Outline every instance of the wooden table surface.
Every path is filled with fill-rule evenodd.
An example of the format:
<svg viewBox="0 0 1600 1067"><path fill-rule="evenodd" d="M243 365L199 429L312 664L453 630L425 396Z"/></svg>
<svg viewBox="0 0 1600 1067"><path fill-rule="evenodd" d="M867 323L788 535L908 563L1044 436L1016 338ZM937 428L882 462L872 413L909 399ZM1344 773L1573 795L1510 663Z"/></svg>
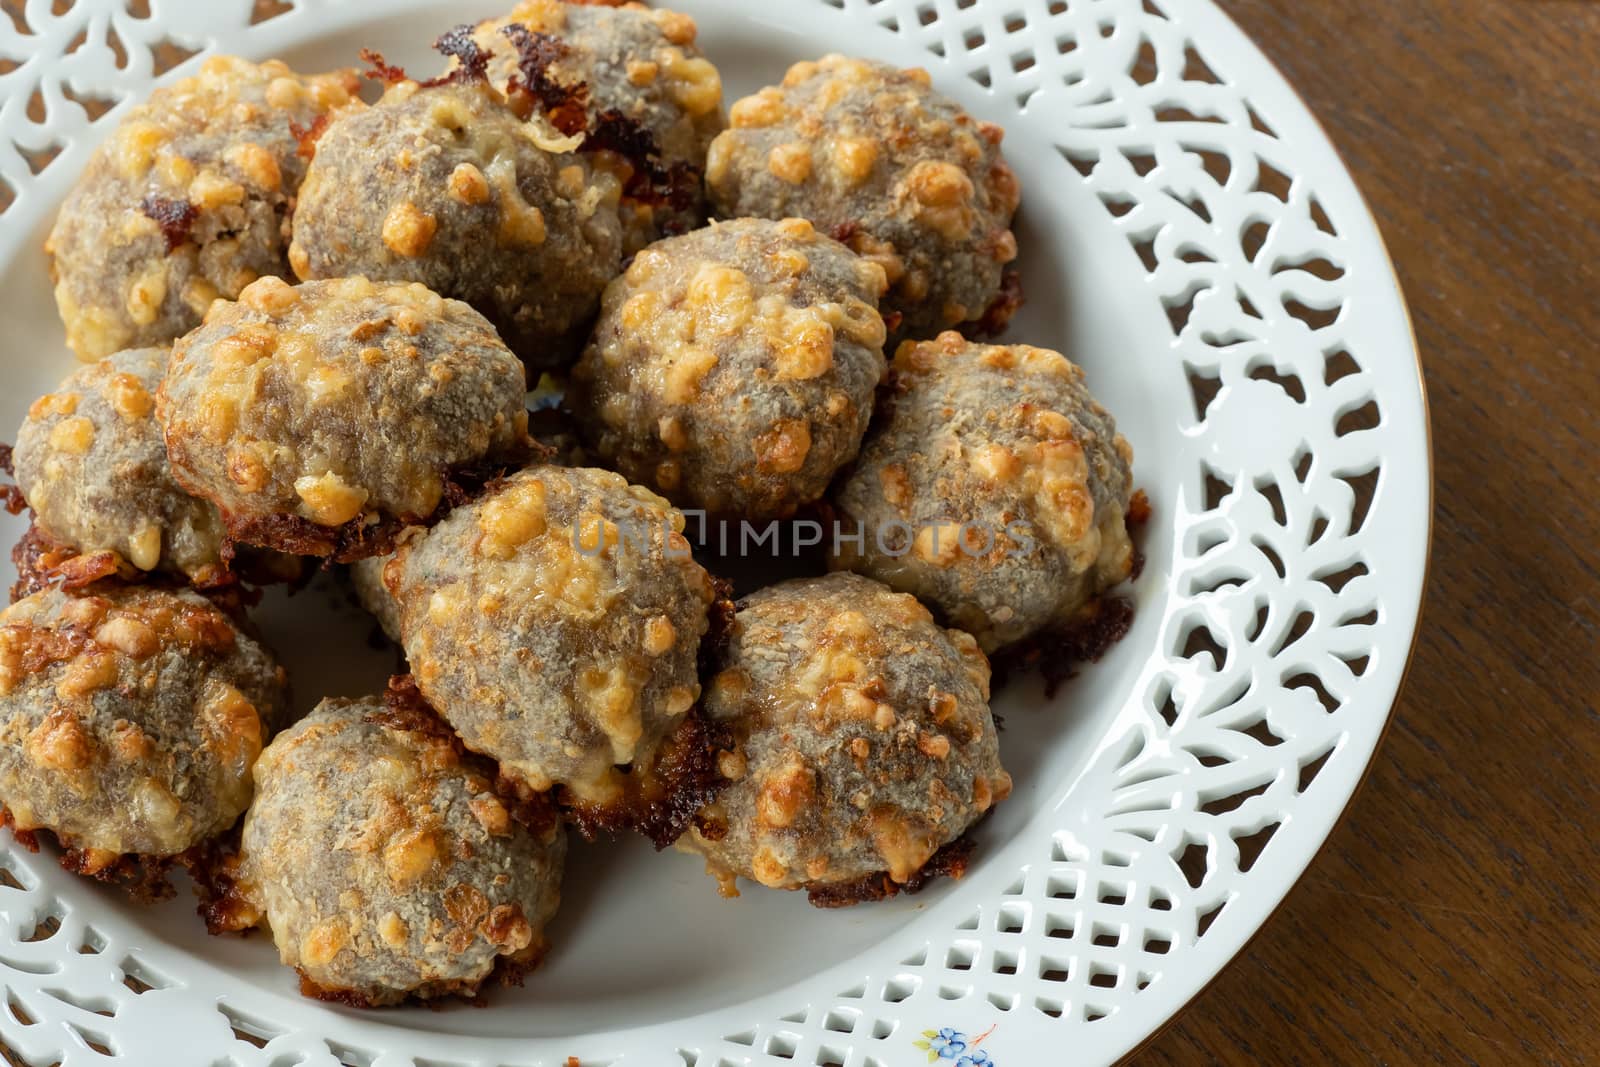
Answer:
<svg viewBox="0 0 1600 1067"><path fill-rule="evenodd" d="M1432 408L1436 503L1432 566L1419 641L1396 716L1361 794L1309 873L1244 954L1135 1063L1571 1064L1600 1059L1600 501L1595 492L1600 437L1600 4L1586 0L1220 0L1309 102L1349 164L1387 239L1414 314Z"/></svg>

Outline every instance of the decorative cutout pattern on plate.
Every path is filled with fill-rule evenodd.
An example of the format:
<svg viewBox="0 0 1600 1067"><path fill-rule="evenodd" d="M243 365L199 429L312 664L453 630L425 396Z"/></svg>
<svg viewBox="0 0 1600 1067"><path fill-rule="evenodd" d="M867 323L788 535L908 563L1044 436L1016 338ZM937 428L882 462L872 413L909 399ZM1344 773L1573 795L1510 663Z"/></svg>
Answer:
<svg viewBox="0 0 1600 1067"><path fill-rule="evenodd" d="M1069 1048L1086 1064L1124 1052L1189 999L1266 917L1309 859L1353 790L1387 717L1414 626L1425 544L1427 481L1423 417L1402 304L1369 217L1314 123L1247 41L1206 0L806 0L882 41L917 50L942 82L968 78L1014 128L1057 147L1061 187L1077 185L1098 199L1144 269L1153 315L1164 307L1172 330L1172 373L1186 376L1193 399L1177 513L1156 516L1175 528L1170 587L1140 609L1161 614L1160 646L1141 669L1135 694L1077 782L1054 786L1021 864L988 877L976 904L946 925L919 918L907 953L890 945L833 986L817 984L689 1020L569 1043L586 1067L610 1063L727 1067L752 1063L893 1067L939 1052L924 1034L985 1034L993 1062L1037 1062L1040 1048ZM349 1064L393 1067L562 1062L545 1043L402 1034L391 1015L365 1021L276 996L213 992L206 973L103 933L57 895L61 871L0 841L0 1038L30 1063L152 1062L177 1039L219 1065ZM262 55L262 30L309 40L325 22L356 20L325 0L178 3L171 0L6 0L0 24L0 212L38 221L50 167L80 166L110 104L147 92L152 79L191 54L216 49ZM0 255L18 248L24 227L0 223Z"/></svg>

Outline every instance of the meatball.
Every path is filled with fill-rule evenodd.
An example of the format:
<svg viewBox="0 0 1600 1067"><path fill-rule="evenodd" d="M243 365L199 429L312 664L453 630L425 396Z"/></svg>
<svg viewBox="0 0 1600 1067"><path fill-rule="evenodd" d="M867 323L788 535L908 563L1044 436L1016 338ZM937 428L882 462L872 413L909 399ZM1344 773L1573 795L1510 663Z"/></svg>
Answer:
<svg viewBox="0 0 1600 1067"><path fill-rule="evenodd" d="M914 882L941 847L957 840L996 802L1008 796L1012 781L999 763L995 725L988 705L990 666L969 634L940 628L916 599L854 574L788 581L753 593L739 603L726 646L715 659L704 705L708 719L731 734L731 745L717 757L721 771L733 781L697 818L679 846L702 855L730 893L737 874L774 888L807 889L815 902L846 902Z"/></svg>
<svg viewBox="0 0 1600 1067"><path fill-rule="evenodd" d="M532 366L552 367L571 362L596 311L605 285L619 270L621 246L617 180L573 152L582 140L563 137L541 119L521 120L483 79L468 77L428 87L408 80L391 85L375 106L344 111L321 134L294 213L290 262L299 278L315 279L351 276L420 282L444 295L469 302L493 322L504 340Z"/></svg>
<svg viewBox="0 0 1600 1067"><path fill-rule="evenodd" d="M385 577L399 604L402 642L419 689L470 748L500 761L502 772L536 792L560 785L571 802L596 809L619 808L698 698L697 654L715 592L710 577L690 556L681 515L653 494L608 471L538 465L512 476L470 506L458 508L436 527L404 539ZM625 777L614 768L633 763L634 773Z"/></svg>
<svg viewBox="0 0 1600 1067"><path fill-rule="evenodd" d="M883 310L902 315L895 337L923 337L980 318L988 330L1002 327L1016 297L1003 291L1003 269L1018 251L1009 225L1020 200L1017 179L1000 154L1001 128L974 120L954 102L932 90L926 70L899 70L883 64L834 55L792 66L781 84L734 103L730 128L713 142L707 159L707 180L714 209L724 216L803 217L884 266L891 286Z"/></svg>
<svg viewBox="0 0 1600 1067"><path fill-rule="evenodd" d="M372 615L387 638L397 643L401 641L398 603L384 581L384 568L392 557L392 553L358 560L347 567L351 586L359 605ZM530 433L539 449L543 450L544 461L559 466L586 466L584 449L573 426L574 420L569 412L555 407L537 408L530 411Z"/></svg>
<svg viewBox="0 0 1600 1067"><path fill-rule="evenodd" d="M298 969L306 993L369 1007L457 993L471 996L498 965L516 972L535 964L545 949L544 929L557 910L565 850L565 833L553 818L532 830L519 823L493 791L493 766L464 754L436 718L393 712L380 698L324 700L309 716L272 742L255 766L257 796L245 819L239 856L239 892L268 922L283 963Z"/></svg>
<svg viewBox="0 0 1600 1067"><path fill-rule="evenodd" d="M229 828L247 807L252 791L250 771L263 745L287 715L286 676L269 653L216 606L195 592L126 586L95 595L75 596L54 588L36 593L0 612L0 799L17 831L50 830L70 852L65 862L83 874L108 875L121 857L171 858Z"/></svg>
<svg viewBox="0 0 1600 1067"><path fill-rule="evenodd" d="M1082 370L1056 352L1022 345L1002 347L974 344L951 331L930 342L903 345L892 362L893 391L886 415L873 425L850 476L839 485L834 501L842 518L863 528L859 542L840 538L836 565L859 571L922 599L991 652L1050 626L1068 625L1098 594L1129 576L1135 558L1126 523L1130 506L1132 451L1108 412L1088 393Z"/></svg>
<svg viewBox="0 0 1600 1067"><path fill-rule="evenodd" d="M289 286L277 278L263 278L242 291L239 302L216 304L202 326L178 342L156 401L175 477L186 489L218 505L230 536L246 543L346 561L386 551L396 524L428 519L442 503L454 472L464 467L521 460L528 448L524 369L483 317L463 303L442 298L420 284L381 284L359 277Z"/></svg>
<svg viewBox="0 0 1600 1067"><path fill-rule="evenodd" d="M308 128L352 99L359 82L352 71L303 78L275 60L258 65L231 56L208 58L198 74L161 89L128 114L108 140L98 148L65 203L47 242L57 303L72 348L83 360L94 360L126 348L169 342L198 325L212 299L233 298L258 276L287 274L283 225L305 168L295 130Z"/></svg>
<svg viewBox="0 0 1600 1067"><path fill-rule="evenodd" d="M384 570L392 556L384 555L358 560L349 566L348 575L357 600L363 609L372 615L385 635L397 644L401 637L399 609L397 601L384 583Z"/></svg>
<svg viewBox="0 0 1600 1067"><path fill-rule="evenodd" d="M124 351L74 372L53 392L34 402L18 433L13 459L17 485L36 514L35 522L46 536L81 553L111 550L140 570L177 573L199 584L214 584L226 569L221 555L225 533L217 508L184 492L173 479L156 415L154 395L166 371L167 351L158 347Z"/></svg>
<svg viewBox="0 0 1600 1067"><path fill-rule="evenodd" d="M724 127L721 76L695 45L697 26L687 14L635 4L612 6L540 0L523 0L508 15L478 24L473 36L480 48L494 55L488 71L498 87L511 90L513 77L526 83L531 74L554 101L580 92L588 125L598 128L604 115L648 136L647 159L614 155L607 161L619 169L626 186L621 203L625 255L631 255L660 238L698 228L706 216L701 176L710 142ZM523 55L508 47L507 27L515 24L552 40L524 54L535 66L523 71Z"/></svg>
<svg viewBox="0 0 1600 1067"><path fill-rule="evenodd" d="M595 336L573 375L573 402L602 457L631 479L654 487L681 504L750 517L785 517L823 494L836 471L855 456L872 411L874 392L886 369L882 349L886 329L875 307L885 281L882 269L816 232L809 222L747 219L721 224L660 242L639 255L624 275L609 285Z"/></svg>

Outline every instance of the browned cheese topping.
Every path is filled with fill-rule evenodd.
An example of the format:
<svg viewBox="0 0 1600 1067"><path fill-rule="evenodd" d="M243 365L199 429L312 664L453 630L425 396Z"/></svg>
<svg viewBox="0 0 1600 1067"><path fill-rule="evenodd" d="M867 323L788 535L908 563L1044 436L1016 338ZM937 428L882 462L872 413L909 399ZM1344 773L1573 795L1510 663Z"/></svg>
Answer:
<svg viewBox="0 0 1600 1067"><path fill-rule="evenodd" d="M523 121L487 81L465 77L432 86L406 80L391 85L377 105L344 110L321 134L295 210L289 259L297 277L318 279L354 276L419 282L444 295L469 302L494 323L504 340L533 367L570 363L597 308L603 287L618 271L621 257L620 186L616 177L576 152L583 138L565 136L537 117Z"/></svg>
<svg viewBox="0 0 1600 1067"><path fill-rule="evenodd" d="M1082 370L1057 352L1021 345L999 347L971 343L951 331L930 342L903 344L891 365L896 387L886 415L869 433L858 462L836 493L835 502L846 521L862 521L870 532L860 546L847 544L839 563L914 594L941 612L946 620L973 633L989 652L1051 625L1070 624L1094 597L1129 576L1135 558L1126 523L1132 494L1132 452L1109 413L1088 393Z"/></svg>
<svg viewBox="0 0 1600 1067"><path fill-rule="evenodd" d="M184 492L173 480L155 410L154 395L166 370L167 350L153 348L124 351L73 372L57 389L33 402L17 436L14 459L17 482L46 535L84 554L111 549L141 571L169 570L203 582L220 571L224 529L215 507Z"/></svg>
<svg viewBox="0 0 1600 1067"><path fill-rule="evenodd" d="M731 125L709 148L706 176L714 208L723 216L804 217L884 268L890 285L883 310L903 314L896 337L918 337L983 318L1002 293L1002 268L1016 257L1018 247L1010 226L1021 196L1016 177L1000 153L1001 128L977 121L931 87L928 74L922 69L899 70L881 63L833 55L792 66L782 83L735 102L730 111Z"/></svg>
<svg viewBox="0 0 1600 1067"><path fill-rule="evenodd" d="M244 634L219 608L194 593L135 587L77 597L52 588L35 594L0 612L0 799L18 830L50 829L65 845L83 851L82 869L91 874L127 853L158 858L175 855L230 827L252 797L250 770L267 739L286 716L286 677L265 649Z"/></svg>
<svg viewBox="0 0 1600 1067"><path fill-rule="evenodd" d="M885 329L876 305L885 284L883 270L797 219L778 222L751 219L719 224L654 245L639 254L625 274L609 286L594 338L574 374L574 404L586 416L598 452L627 475L686 505L750 516L783 516L821 496L835 472L854 457L871 413L874 390L882 377Z"/></svg>
<svg viewBox="0 0 1600 1067"><path fill-rule="evenodd" d="M127 348L170 342L198 324L213 299L233 299L256 277L287 274L283 225L306 166L295 130L309 127L352 100L358 81L352 71L305 77L274 60L258 65L230 56L208 58L197 74L154 92L148 102L134 109L96 152L66 202L47 241L58 307L72 348L87 361Z"/></svg>
<svg viewBox="0 0 1600 1067"><path fill-rule="evenodd" d="M290 286L276 278L263 278L245 289L237 303L217 303L202 326L176 344L157 405L177 481L219 506L231 533L242 541L321 555L334 554L333 544L318 543L319 532L425 519L440 506L453 468L519 458L527 446L524 369L484 318L461 302L442 298L420 284L383 284L358 277Z"/></svg>
<svg viewBox="0 0 1600 1067"><path fill-rule="evenodd" d="M689 554L683 516L658 497L612 473L593 469L540 466L521 471L469 506L458 508L436 527L403 543L385 574L398 602L402 641L420 690L470 747L501 762L503 772L539 792L560 784L575 801L601 806L619 799L623 784L616 765L646 763L699 697L696 659L713 595L711 580Z"/></svg>
<svg viewBox="0 0 1600 1067"><path fill-rule="evenodd" d="M667 199L632 191L641 160L616 152L599 152L595 162L615 174L626 188L621 203L625 255L631 255L660 238L698 228L706 217L700 178L709 144L726 126L720 72L696 47L697 26L689 15L635 3L612 5L563 3L558 0L522 0L507 15L480 23L473 34L478 46L494 55L488 67L491 80L504 92L522 75L516 50L507 48L506 28L513 25L550 39L543 75L569 98L575 94L592 127L606 113L648 137L661 168L678 173L683 197Z"/></svg>
<svg viewBox="0 0 1600 1067"><path fill-rule="evenodd" d="M731 784L700 815L678 847L705 855L709 869L730 892L735 875L775 888L812 888L854 882L883 871L895 884L911 881L940 848L960 836L1011 789L1011 779L999 763L994 723L988 706L990 666L970 634L940 628L916 599L856 575L839 574L770 586L741 600L730 639L709 682L705 708L711 720L730 729L734 742L718 759Z"/></svg>
<svg viewBox="0 0 1600 1067"><path fill-rule="evenodd" d="M267 747L255 769L257 796L245 820L241 848L240 891L269 925L283 962L301 971L305 989L321 996L373 1007L413 998L472 993L497 966L529 967L545 952L544 928L557 910L565 852L565 834L554 821L536 833L515 820L492 786L493 765L463 755L448 733L409 728L388 716L382 699L328 700Z"/></svg>

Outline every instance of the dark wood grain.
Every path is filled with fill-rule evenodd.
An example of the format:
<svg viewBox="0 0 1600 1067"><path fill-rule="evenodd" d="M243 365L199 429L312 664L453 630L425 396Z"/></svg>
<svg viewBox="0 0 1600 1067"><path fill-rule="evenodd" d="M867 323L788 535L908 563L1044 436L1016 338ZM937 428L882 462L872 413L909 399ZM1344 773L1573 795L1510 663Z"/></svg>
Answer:
<svg viewBox="0 0 1600 1067"><path fill-rule="evenodd" d="M1304 880L1245 954L1138 1058L1137 1063L1573 1064L1600 1057L1600 545L1600 271L1600 4L1575 0L1221 0L1312 105L1370 201L1409 295L1430 391L1436 473L1435 543L1422 632L1395 720L1358 802Z"/></svg>

